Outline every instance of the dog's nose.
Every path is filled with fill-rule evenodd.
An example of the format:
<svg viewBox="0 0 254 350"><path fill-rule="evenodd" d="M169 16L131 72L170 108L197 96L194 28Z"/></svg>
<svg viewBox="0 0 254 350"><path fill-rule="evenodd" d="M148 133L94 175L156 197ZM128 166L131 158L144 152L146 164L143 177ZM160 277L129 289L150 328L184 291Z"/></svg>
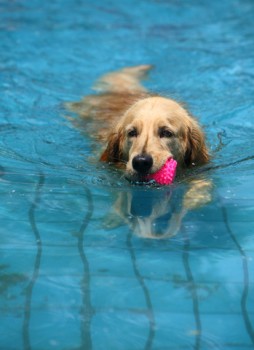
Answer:
<svg viewBox="0 0 254 350"><path fill-rule="evenodd" d="M153 160L151 156L149 155L138 155L133 158L132 163L133 169L142 174L147 174L151 168L153 164Z"/></svg>

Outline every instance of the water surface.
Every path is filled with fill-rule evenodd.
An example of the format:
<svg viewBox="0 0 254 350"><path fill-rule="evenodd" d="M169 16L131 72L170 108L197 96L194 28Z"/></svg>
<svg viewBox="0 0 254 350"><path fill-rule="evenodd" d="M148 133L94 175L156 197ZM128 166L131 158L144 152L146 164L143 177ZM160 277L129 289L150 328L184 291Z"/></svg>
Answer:
<svg viewBox="0 0 254 350"><path fill-rule="evenodd" d="M253 214L254 209L253 176L253 118L254 40L253 17L254 5L251 0L198 1L194 2L154 0L128 1L30 1L18 0L0 2L1 83L0 128L1 255L0 266L0 350L27 349L93 349L97 350L174 349L250 349L254 347L254 266ZM104 73L121 67L145 63L153 63L155 67L146 83L147 88L185 102L204 126L213 156L212 162L202 173L203 178L213 182L212 202L184 214L177 235L163 239L145 239L139 236L141 219L158 214L152 226L158 233L165 231L175 213L181 213L183 196L189 188L185 180L169 188L147 188L133 187L116 171L91 160L94 146L89 138L73 127L66 117L64 102L78 100L90 92L94 80ZM116 215L113 207L125 208ZM140 198L145 198L147 205L142 207Z"/></svg>

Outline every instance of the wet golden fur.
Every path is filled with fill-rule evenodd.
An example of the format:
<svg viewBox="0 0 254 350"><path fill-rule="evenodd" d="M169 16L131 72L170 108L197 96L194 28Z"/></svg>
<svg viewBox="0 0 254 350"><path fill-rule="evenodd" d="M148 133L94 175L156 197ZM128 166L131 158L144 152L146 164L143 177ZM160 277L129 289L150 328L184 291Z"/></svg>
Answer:
<svg viewBox="0 0 254 350"><path fill-rule="evenodd" d="M169 157L173 157L178 163L177 172L181 172L184 168L204 164L210 160L204 134L198 123L183 106L171 99L155 95L149 94L140 82L152 67L148 65L140 66L127 68L105 75L96 83L95 88L101 93L85 97L81 102L71 104L71 108L79 114L86 123L86 130L88 134L106 146L101 155L100 160L113 163L113 164L124 169L127 177L131 179L136 177L137 173L133 168L132 160L137 154L149 154L153 160L153 164L149 172L153 173L160 169ZM132 129L136 132L136 136L131 136ZM169 135L164 137L163 133Z"/></svg>
<svg viewBox="0 0 254 350"><path fill-rule="evenodd" d="M197 165L201 165L210 161L203 131L198 123L182 105L171 99L148 93L140 82L151 68L148 64L124 69L107 74L100 78L94 87L99 93L84 97L80 102L69 103L68 107L73 111L79 114L79 118L71 121L103 147L100 157L101 161L112 162L115 166L123 168L127 177L131 179L136 177L132 164L133 157L141 153L150 154L153 159L153 165L149 172L155 172L163 165L167 158L172 157L178 161L177 172L182 172L187 168ZM175 201L171 202L171 194L166 193L151 203L150 214L145 215L133 212L133 203L136 203L137 197L132 191L119 193L116 201L104 223L106 227L111 228L117 227L125 221L137 235L148 238L162 238L171 237L177 234L186 213L208 203L211 199L212 183L208 180L198 178L191 181L176 209ZM173 211L164 232L158 237L154 223L157 219L169 212ZM168 137L161 137L160 130L169 131ZM131 130L136 130L136 135L132 136Z"/></svg>
<svg viewBox="0 0 254 350"><path fill-rule="evenodd" d="M102 160L111 162L117 165L124 165L126 169L126 173L129 178L135 177L136 172L133 168L133 158L138 155L143 154L149 154L153 160L153 165L149 172L153 173L157 171L161 168L168 158L174 158L178 163L178 169L195 165L200 165L206 163L209 158L204 139L204 134L196 121L176 102L165 98L164 97L146 97L133 104L125 113L111 133L108 138L108 145L101 158ZM165 130L170 132L169 137L163 137L159 135L161 130ZM129 134L134 129L138 136L130 137Z"/></svg>

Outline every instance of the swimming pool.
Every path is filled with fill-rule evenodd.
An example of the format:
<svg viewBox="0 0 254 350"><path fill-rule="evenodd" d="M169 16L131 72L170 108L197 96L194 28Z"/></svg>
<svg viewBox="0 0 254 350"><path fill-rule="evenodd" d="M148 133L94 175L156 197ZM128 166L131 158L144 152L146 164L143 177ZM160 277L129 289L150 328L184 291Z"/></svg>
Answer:
<svg viewBox="0 0 254 350"><path fill-rule="evenodd" d="M253 143L254 129L253 124L254 40L253 17L254 3L250 0L197 1L191 4L186 0L94 1L67 0L50 2L16 0L0 2L1 56L0 189L1 193L0 328L0 349L8 350L21 349L96 349L132 349L237 349L246 350L254 347L254 243ZM179 205L187 186L184 181L169 188L136 188L127 183L118 173L89 160L94 146L89 139L72 126L67 117L64 102L78 100L89 92L93 81L101 74L124 66L151 63L156 66L146 84L148 88L186 102L204 126L214 157L212 163L202 172L202 176L213 183L213 198L211 203L185 214L178 234L168 239L146 239L139 237L136 223L140 216L149 216L152 210L166 203L162 217L152 225L163 231L171 217L171 209ZM131 198L131 213L116 216L112 211L119 193L124 202ZM139 205L141 198L146 198L147 206Z"/></svg>

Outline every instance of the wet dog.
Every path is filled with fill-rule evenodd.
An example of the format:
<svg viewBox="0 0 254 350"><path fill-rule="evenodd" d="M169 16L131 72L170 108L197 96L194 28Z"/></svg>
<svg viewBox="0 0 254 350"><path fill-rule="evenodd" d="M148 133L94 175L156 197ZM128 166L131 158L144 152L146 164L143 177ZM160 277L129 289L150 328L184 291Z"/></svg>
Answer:
<svg viewBox="0 0 254 350"><path fill-rule="evenodd" d="M103 76L96 84L96 88L100 90L100 94L87 96L80 102L71 104L72 110L78 112L82 119L87 121L86 127L89 135L106 145L99 159L113 164L124 169L127 178L134 180L156 172L161 168L168 158L174 158L178 164L178 174L186 168L204 164L210 160L205 140L204 132L198 123L182 105L171 99L148 93L140 82L152 67L144 65L135 67L127 68Z"/></svg>
<svg viewBox="0 0 254 350"><path fill-rule="evenodd" d="M84 129L86 133L102 146L100 160L110 163L124 171L126 178L132 181L138 181L146 175L155 173L161 168L168 158L173 158L178 162L177 175L184 173L186 169L207 163L210 158L203 130L195 118L179 103L171 99L154 94L149 93L141 83L151 68L150 64L133 67L128 67L102 76L94 86L98 93L84 97L81 101L67 104L70 109L79 114L79 120L73 123ZM153 221L166 213L171 196L166 196L163 200L159 200L150 208L151 215L145 214L137 214L131 209L137 201L137 197L132 191L125 194L121 193L116 201L115 211L121 219L126 218L133 230L140 235L146 237L157 237L153 229ZM202 179L191 180L190 186L181 200L182 206L169 220L164 236L168 237L177 233L182 219L187 211L207 203L211 197L211 183ZM129 222L131 217L137 218Z"/></svg>

